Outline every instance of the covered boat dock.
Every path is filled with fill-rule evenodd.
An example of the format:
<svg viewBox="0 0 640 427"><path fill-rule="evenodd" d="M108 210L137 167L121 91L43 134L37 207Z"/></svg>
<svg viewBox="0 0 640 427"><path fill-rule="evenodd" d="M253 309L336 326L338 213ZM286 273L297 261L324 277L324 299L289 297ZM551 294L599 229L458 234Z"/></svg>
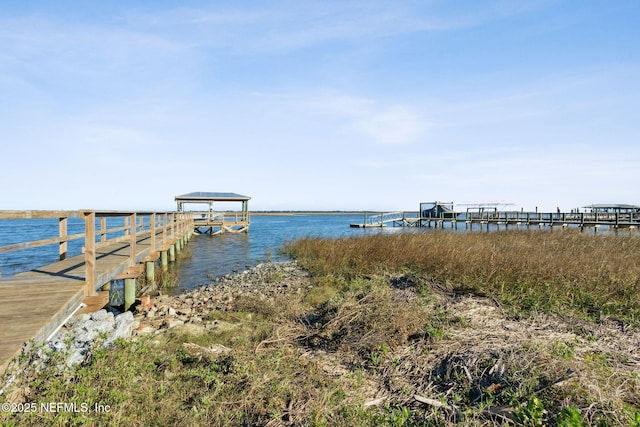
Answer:
<svg viewBox="0 0 640 427"><path fill-rule="evenodd" d="M194 215L194 223L195 231L201 233L203 232L211 234L234 233L247 233L249 228L250 222L248 204L250 197L235 193L225 192L194 192L175 197L178 212L186 212L186 205L208 205L206 210L200 209L191 211ZM227 207L230 204L240 204L240 209L230 210L215 210L220 203L224 203Z"/></svg>

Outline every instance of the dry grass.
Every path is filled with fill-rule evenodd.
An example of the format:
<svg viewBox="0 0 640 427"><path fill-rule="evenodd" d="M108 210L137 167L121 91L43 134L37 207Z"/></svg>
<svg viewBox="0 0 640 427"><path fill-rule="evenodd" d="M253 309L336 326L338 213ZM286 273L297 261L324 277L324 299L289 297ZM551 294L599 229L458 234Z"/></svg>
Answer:
<svg viewBox="0 0 640 427"><path fill-rule="evenodd" d="M570 230L559 232L522 231L491 233L451 233L447 232L392 235L383 234L359 238L335 240L304 239L289 245L290 254L302 260L309 270L320 277L337 276L348 279L375 274L388 274L392 272L411 272L425 279L447 287L452 291L488 295L526 315L533 311L571 314L595 320L608 316L627 322L637 322L640 318L640 240L636 235L614 236L593 236Z"/></svg>

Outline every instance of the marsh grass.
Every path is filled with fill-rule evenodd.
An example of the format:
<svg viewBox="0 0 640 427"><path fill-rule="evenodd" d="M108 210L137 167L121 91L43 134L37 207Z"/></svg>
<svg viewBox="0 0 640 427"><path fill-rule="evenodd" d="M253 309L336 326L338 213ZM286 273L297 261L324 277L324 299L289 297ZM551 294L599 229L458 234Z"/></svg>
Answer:
<svg viewBox="0 0 640 427"><path fill-rule="evenodd" d="M627 322L639 322L640 314L640 238L634 235L614 236L593 236L570 230L549 232L531 231L516 231L485 233L460 233L444 232L392 235L382 234L357 238L332 239L303 239L289 244L288 251L299 260L316 276L348 279L393 272L410 272L424 279L448 287L452 292L477 294L491 296L510 307L515 315L542 312L571 315L596 320L609 316Z"/></svg>

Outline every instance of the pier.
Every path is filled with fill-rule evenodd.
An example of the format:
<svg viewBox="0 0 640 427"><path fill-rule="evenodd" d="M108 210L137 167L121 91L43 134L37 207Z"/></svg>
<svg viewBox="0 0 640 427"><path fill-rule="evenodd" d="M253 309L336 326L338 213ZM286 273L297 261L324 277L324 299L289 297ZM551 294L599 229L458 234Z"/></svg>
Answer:
<svg viewBox="0 0 640 427"><path fill-rule="evenodd" d="M238 233L247 233L250 225L248 206L249 197L235 193L221 192L194 192L175 197L178 212L184 212L187 205L200 205L204 204L208 206L208 210L204 211L200 210L191 212L193 214L195 231L198 233L204 232L209 234ZM214 207L221 202L226 203L241 203L241 209L235 212L215 211Z"/></svg>
<svg viewBox="0 0 640 427"><path fill-rule="evenodd" d="M33 222L33 227L42 226L42 220L57 221L57 235L40 239L0 246L0 254L52 245L57 246L57 260L42 260L45 265L7 277L0 277L0 373L4 370L8 362L19 353L25 344L31 340L38 342L46 341L70 317L76 314L98 310L108 304L110 286L116 279L124 282L124 310L128 309L134 302L138 290L136 280L144 275L147 284L154 282L156 263L165 271L188 241L194 230L193 215L189 213L101 211L84 210L80 211L0 211L0 226L6 220L22 220ZM69 235L69 220L77 218L75 225L82 224L82 232ZM79 255L69 256L70 241L82 244Z"/></svg>
<svg viewBox="0 0 640 427"><path fill-rule="evenodd" d="M490 226L494 229L503 229L560 228L572 227L581 229L592 228L596 231L602 227L614 230L625 229L633 230L640 228L640 206L626 205L593 205L584 207L590 211L584 212L545 212L499 211L494 208L487 206L469 208L466 212L455 212L451 203L443 204L435 202L429 204L429 209L422 209L425 204L421 204L421 211L400 211L383 213L379 212L364 212L364 223L352 223L351 227L361 228L394 226L395 227L425 227L457 229L462 226L470 230L476 228L482 230Z"/></svg>
<svg viewBox="0 0 640 427"><path fill-rule="evenodd" d="M353 228L377 228L386 227L390 225L393 226L410 227L419 226L420 219L417 212L407 212L398 211L394 212L364 212L364 218L362 223L353 223L349 225Z"/></svg>

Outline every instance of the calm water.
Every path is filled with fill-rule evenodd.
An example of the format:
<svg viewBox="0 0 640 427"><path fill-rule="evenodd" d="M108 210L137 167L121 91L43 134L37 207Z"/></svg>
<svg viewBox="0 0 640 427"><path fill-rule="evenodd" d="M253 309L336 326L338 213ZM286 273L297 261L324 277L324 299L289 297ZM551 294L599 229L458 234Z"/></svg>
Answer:
<svg viewBox="0 0 640 427"><path fill-rule="evenodd" d="M374 228L362 229L349 227L350 223L363 223L363 215L297 215L293 216L252 216L249 234L198 235L193 238L188 246L191 250L191 256L181 260L179 267L179 283L176 291L180 292L185 289L192 289L202 284L211 283L213 278L249 268L270 260L274 262L285 261L289 259L278 250L287 242L303 237L341 237L383 232L387 233L402 232L402 228L389 227L384 229Z"/></svg>

